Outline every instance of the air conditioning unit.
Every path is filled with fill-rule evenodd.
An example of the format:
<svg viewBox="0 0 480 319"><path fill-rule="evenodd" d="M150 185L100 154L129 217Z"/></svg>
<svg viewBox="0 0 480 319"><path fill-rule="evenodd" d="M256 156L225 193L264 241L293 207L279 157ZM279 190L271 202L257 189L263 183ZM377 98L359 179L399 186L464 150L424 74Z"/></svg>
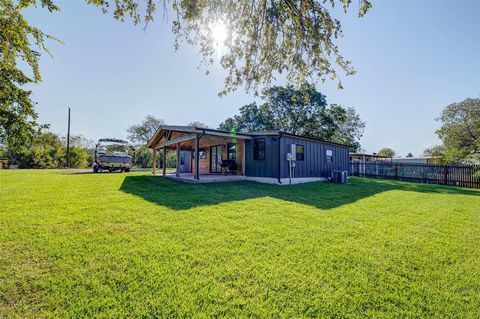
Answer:
<svg viewBox="0 0 480 319"><path fill-rule="evenodd" d="M332 182L336 183L347 184L348 180L348 171L343 171L333 170L331 173L331 178Z"/></svg>

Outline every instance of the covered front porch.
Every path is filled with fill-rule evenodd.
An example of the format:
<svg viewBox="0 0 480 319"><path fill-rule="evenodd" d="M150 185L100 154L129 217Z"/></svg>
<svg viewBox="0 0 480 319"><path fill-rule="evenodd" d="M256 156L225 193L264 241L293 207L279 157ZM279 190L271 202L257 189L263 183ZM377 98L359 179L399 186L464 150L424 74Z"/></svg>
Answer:
<svg viewBox="0 0 480 319"><path fill-rule="evenodd" d="M252 138L251 136L237 133L232 133L216 130L202 128L183 126L161 126L157 131L150 141L147 146L153 150L152 174L157 175L157 164L158 152L162 152L162 175L184 181L191 181L198 182L200 179L209 182L243 180L245 176L245 141ZM167 152L176 150L176 172L173 174L167 174L166 167Z"/></svg>

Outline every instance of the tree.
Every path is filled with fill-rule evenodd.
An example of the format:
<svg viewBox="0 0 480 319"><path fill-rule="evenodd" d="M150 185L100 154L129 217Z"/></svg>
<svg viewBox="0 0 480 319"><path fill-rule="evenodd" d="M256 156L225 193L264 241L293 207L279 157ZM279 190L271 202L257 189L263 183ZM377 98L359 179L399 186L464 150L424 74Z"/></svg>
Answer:
<svg viewBox="0 0 480 319"><path fill-rule="evenodd" d="M365 125L353 108L345 108L339 105L333 104L327 108L326 97L316 90L315 86L311 84L303 84L300 89L296 89L292 86L282 87L274 87L264 90L261 97L264 103L259 106L255 103L249 104L240 108L240 114L226 120L218 126L222 130L246 132L251 131L282 131L294 134L308 136L350 145L355 152L360 148L359 140L363 133Z"/></svg>
<svg viewBox="0 0 480 319"><path fill-rule="evenodd" d="M227 131L236 132L243 132L264 131L273 130L274 128L271 120L262 113L256 103L247 104L239 109L240 113L239 115L236 115L232 118L227 118L224 122L219 125L219 129Z"/></svg>
<svg viewBox="0 0 480 319"><path fill-rule="evenodd" d="M146 147L145 145L140 145L142 146L137 147L135 151L135 165L142 168L148 168L152 167L152 158L153 156L151 150ZM159 158L162 154L161 152Z"/></svg>
<svg viewBox="0 0 480 319"><path fill-rule="evenodd" d="M392 149L387 147L385 147L378 151L377 155L381 156L386 157L392 158L396 156L396 152Z"/></svg>
<svg viewBox="0 0 480 319"><path fill-rule="evenodd" d="M186 125L188 126L200 128L208 128L208 125L202 122L198 121L193 121L191 122L190 122Z"/></svg>
<svg viewBox="0 0 480 319"><path fill-rule="evenodd" d="M24 147L11 149L8 150L9 154L9 160L13 163L19 165L20 168L36 168L40 169L49 168L60 168L64 166L65 152L61 140L58 135L50 132L42 132L35 134L30 143Z"/></svg>
<svg viewBox="0 0 480 319"><path fill-rule="evenodd" d="M32 0L17 1L9 0L0 0L0 130L0 142L11 148L19 148L30 141L41 128L36 121L37 115L34 109L34 104L30 97L31 91L24 89L25 85L41 81L39 66L39 58L42 52L49 53L45 46L45 39L55 39L29 24L22 14L22 10L39 2L42 6L51 12L59 9L49 0L42 0L38 1ZM25 73L25 67L18 66L18 61L22 61L33 71L30 76Z"/></svg>
<svg viewBox="0 0 480 319"><path fill-rule="evenodd" d="M152 115L147 115L142 123L130 126L127 130L128 135L128 139L133 143L146 145L160 126L165 124L165 121L156 117Z"/></svg>
<svg viewBox="0 0 480 319"><path fill-rule="evenodd" d="M328 79L336 80L340 88L342 86L338 73L338 68L347 75L353 75L355 71L350 62L342 56L335 42L342 34L342 27L340 21L332 16L331 12L335 5L343 6L345 13L349 8L352 0L315 0L305 1L299 0L261 1L255 0L219 1L177 0L170 2L163 2L162 14L174 17L172 30L176 38L175 45L177 49L182 41L197 45L203 62L207 65L215 62L215 54L221 46L224 53L219 59L220 64L227 72L223 94L232 91L243 84L247 90L256 89L261 85L270 85L278 74L286 74L287 81L291 84L299 84L309 79L324 81ZM158 8L153 0L144 0L142 5L131 0L86 0L100 7L106 12L112 8L115 19L123 21L127 17L132 18L134 23L147 23L154 19L154 14ZM371 7L370 1L359 0L359 17L363 16Z"/></svg>
<svg viewBox="0 0 480 319"><path fill-rule="evenodd" d="M449 154L443 145L435 145L435 146L425 149L423 153L423 156L427 157L431 157L435 158L434 162L441 164L450 164L455 163L455 159L453 158L451 154Z"/></svg>
<svg viewBox="0 0 480 319"><path fill-rule="evenodd" d="M4 155L11 163L19 165L20 168L35 168L40 169L63 168L65 163L66 149L66 138L60 138L57 134L50 132L38 132L33 135L31 140L20 147L15 147L11 148L7 147L4 148ZM82 135L71 136L70 155L71 168L84 168L88 166L89 162L89 155L85 143L86 139Z"/></svg>
<svg viewBox="0 0 480 319"><path fill-rule="evenodd" d="M461 102L448 105L442 112L438 119L442 122L440 129L435 131L443 143L443 152L442 156L446 162L473 161L480 161L480 98L473 99L469 98Z"/></svg>
<svg viewBox="0 0 480 319"><path fill-rule="evenodd" d="M366 124L361 119L353 107L349 107L345 108L339 105L332 104L331 109L335 109L337 113L342 114L337 122L337 128L332 138L332 141L348 145L350 145L350 152L358 152L362 149L359 141L363 135Z"/></svg>
<svg viewBox="0 0 480 319"><path fill-rule="evenodd" d="M80 134L76 135L71 135L70 138L70 146L74 146L87 149L90 149L95 147L95 142L92 140ZM62 139L64 144L66 145L66 136L63 136Z"/></svg>
<svg viewBox="0 0 480 319"><path fill-rule="evenodd" d="M71 135L70 138L70 168L85 168L89 166L94 159L94 155L92 151L94 146L94 142L87 138L82 135ZM66 155L66 137L62 137L63 147Z"/></svg>
<svg viewBox="0 0 480 319"><path fill-rule="evenodd" d="M70 167L73 168L85 168L89 166L89 154L87 150L87 149L80 147L75 146L71 146L70 149Z"/></svg>
<svg viewBox="0 0 480 319"><path fill-rule="evenodd" d="M407 158L414 157L414 156L410 151L406 156Z"/></svg>
<svg viewBox="0 0 480 319"><path fill-rule="evenodd" d="M229 129L235 128L239 131L265 131L278 130L294 134L305 135L308 133L313 136L318 136L317 131L321 131L325 135L325 128L330 124L331 120L326 113L326 107L327 105L325 96L315 90L314 85L304 83L300 89L296 89L292 86L283 87L275 86L264 90L261 97L264 103L258 107L256 103L249 104L240 108L240 114L220 124L220 128Z"/></svg>
<svg viewBox="0 0 480 319"><path fill-rule="evenodd" d="M267 89L263 92L263 98L265 102L260 109L260 113L263 118L265 123L268 123L269 129L273 129L288 132L293 134L318 136L328 131L331 127L331 118L328 117L326 110L327 105L325 96L316 90L314 85L304 83L300 89L296 89L292 86L282 87L277 86ZM330 132L326 135L333 135Z"/></svg>

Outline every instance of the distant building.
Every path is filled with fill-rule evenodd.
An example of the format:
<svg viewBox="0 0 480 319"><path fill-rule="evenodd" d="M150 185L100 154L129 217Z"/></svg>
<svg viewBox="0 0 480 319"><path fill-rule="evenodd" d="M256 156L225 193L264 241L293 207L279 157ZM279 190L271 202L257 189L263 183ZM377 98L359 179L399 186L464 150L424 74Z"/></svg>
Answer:
<svg viewBox="0 0 480 319"><path fill-rule="evenodd" d="M400 158L392 158L391 161L395 163L415 164L433 164L437 163L439 158L437 157L402 157Z"/></svg>
<svg viewBox="0 0 480 319"><path fill-rule="evenodd" d="M378 155L375 153L370 154L364 153L351 153L349 154L350 162L369 162L380 161L389 160L389 158L382 156Z"/></svg>

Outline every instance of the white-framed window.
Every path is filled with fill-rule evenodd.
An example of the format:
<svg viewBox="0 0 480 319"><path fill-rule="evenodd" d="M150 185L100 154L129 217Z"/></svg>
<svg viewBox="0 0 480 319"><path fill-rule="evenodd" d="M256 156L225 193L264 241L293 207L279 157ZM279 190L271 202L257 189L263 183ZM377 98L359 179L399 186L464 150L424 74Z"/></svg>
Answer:
<svg viewBox="0 0 480 319"><path fill-rule="evenodd" d="M327 163L333 163L333 151L329 149L327 149L326 152L326 159Z"/></svg>
<svg viewBox="0 0 480 319"><path fill-rule="evenodd" d="M304 150L304 145L298 144L295 145L296 153L296 161L304 161L304 154L305 148Z"/></svg>
<svg viewBox="0 0 480 319"><path fill-rule="evenodd" d="M265 139L255 139L253 145L253 159L256 160L265 160Z"/></svg>

